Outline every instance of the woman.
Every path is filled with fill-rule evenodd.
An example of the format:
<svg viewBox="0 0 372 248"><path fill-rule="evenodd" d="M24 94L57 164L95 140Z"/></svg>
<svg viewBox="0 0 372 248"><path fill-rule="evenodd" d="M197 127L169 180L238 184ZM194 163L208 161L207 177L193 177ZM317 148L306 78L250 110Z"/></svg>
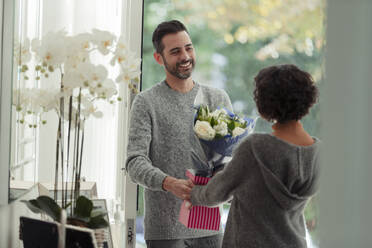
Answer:
<svg viewBox="0 0 372 248"><path fill-rule="evenodd" d="M300 121L308 112L317 99L318 91L309 73L302 71L293 65L283 65L279 66L272 66L261 70L255 78L254 99L261 117L272 122L273 133L257 133L249 136L236 148L233 158L225 170L215 175L206 186L194 186L191 193L191 205L204 205L213 206L233 198L227 222L223 243L223 247L236 248L256 247L273 248L306 247L306 232L303 212L307 201L317 192L319 175L319 151L320 141L316 138L309 135L304 129Z"/></svg>

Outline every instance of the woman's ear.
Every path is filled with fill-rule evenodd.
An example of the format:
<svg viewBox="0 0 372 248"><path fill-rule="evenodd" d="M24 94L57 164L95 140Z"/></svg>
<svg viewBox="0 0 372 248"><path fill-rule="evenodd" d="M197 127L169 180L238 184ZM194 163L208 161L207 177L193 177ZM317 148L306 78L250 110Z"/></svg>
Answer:
<svg viewBox="0 0 372 248"><path fill-rule="evenodd" d="M164 65L163 59L161 54L156 52L155 51L153 55L154 57L154 58L159 65Z"/></svg>

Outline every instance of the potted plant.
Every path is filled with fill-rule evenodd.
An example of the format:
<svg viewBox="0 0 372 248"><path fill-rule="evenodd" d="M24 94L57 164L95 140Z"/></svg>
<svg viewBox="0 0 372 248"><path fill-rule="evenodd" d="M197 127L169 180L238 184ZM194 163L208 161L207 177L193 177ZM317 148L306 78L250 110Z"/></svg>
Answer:
<svg viewBox="0 0 372 248"><path fill-rule="evenodd" d="M64 208L68 215L67 224L82 226L95 229L107 226L108 224L103 217L106 213L100 209L96 209L90 199L80 195L81 172L84 140L84 123L92 116L99 118L104 114L97 108L96 103L101 101L113 104L122 100L117 91L118 84L125 83L133 92L137 89L135 84L139 82L140 68L140 59L127 49L123 37L117 38L109 32L93 29L91 33L84 33L76 35L68 35L64 30L49 33L40 39L35 39L31 42L27 39L21 44L15 45L15 64L26 87L14 90L13 103L17 113L17 122L32 128L48 124L43 114L53 110L58 117L58 125L56 137L56 150L54 188L54 199L47 196L42 196L24 203L35 213L45 214L55 221L60 221L61 212ZM115 81L109 77L108 67L118 67ZM109 63L94 64L93 56L101 56L100 61L105 61L109 57ZM61 194L57 194L58 185L62 185ZM48 84L47 89L40 86L43 79L43 85Z"/></svg>

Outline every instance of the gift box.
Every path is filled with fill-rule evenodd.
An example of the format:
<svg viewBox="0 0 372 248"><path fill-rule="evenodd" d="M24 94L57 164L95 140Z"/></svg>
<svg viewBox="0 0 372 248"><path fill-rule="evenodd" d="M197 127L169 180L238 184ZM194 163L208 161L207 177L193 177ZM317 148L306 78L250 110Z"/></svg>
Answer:
<svg viewBox="0 0 372 248"><path fill-rule="evenodd" d="M220 211L219 207L194 206L189 209L187 206L187 201L184 201L182 204L179 217L179 221L187 227L190 228L198 229L215 230L219 230L220 226L221 218ZM203 171L191 170L191 169L186 171L186 176L192 180L194 184L199 185L203 185L207 184L210 179L207 172Z"/></svg>

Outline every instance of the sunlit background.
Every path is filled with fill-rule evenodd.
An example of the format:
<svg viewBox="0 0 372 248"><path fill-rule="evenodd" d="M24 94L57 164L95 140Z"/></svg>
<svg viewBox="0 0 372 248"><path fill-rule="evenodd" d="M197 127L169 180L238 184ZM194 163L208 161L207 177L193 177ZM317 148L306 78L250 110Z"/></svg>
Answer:
<svg viewBox="0 0 372 248"><path fill-rule="evenodd" d="M142 90L149 88L165 78L163 68L158 65L153 58L154 51L151 40L153 31L160 22L173 19L177 19L184 23L188 29L196 51L197 63L193 77L197 82L225 89L231 99L235 112L244 116L256 114L253 98L253 79L260 69L269 65L291 63L311 73L321 91L322 85L324 48L325 42L324 13L325 5L323 0L305 0L301 1L291 0L200 0L196 2L192 0L146 0L144 4L143 62ZM318 240L317 227L318 221L317 200L313 199L305 211L307 226L313 240L313 247L317 247ZM313 107L311 113L302 121L305 128L311 135L320 137L320 131L319 108L321 104L321 98L320 103ZM143 247L143 229L142 225L143 215L142 188L140 189L137 225L137 247ZM271 124L259 119L255 131L264 132L271 132ZM223 219L226 219L228 207L226 205Z"/></svg>

